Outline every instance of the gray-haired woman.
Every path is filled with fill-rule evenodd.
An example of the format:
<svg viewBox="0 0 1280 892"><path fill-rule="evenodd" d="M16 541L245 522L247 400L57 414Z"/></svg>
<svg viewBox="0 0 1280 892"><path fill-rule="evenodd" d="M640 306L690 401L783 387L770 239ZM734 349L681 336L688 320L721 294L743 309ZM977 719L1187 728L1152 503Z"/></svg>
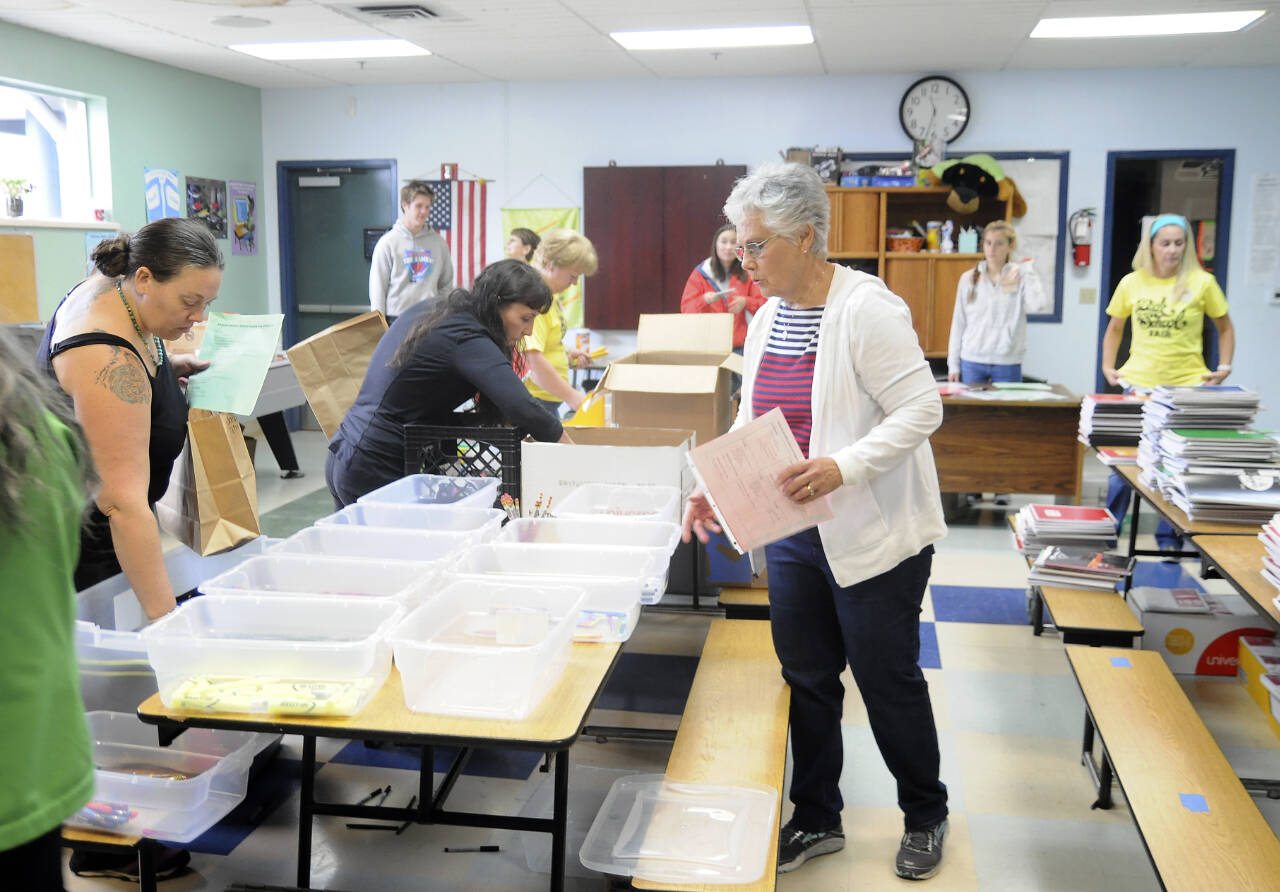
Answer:
<svg viewBox="0 0 1280 892"><path fill-rule="evenodd" d="M847 662L866 705L871 727L886 764L896 779L906 827L895 864L898 876L924 880L938 871L947 824L947 792L939 777L939 750L927 684L918 665L920 605L930 573L933 544L945 535L936 471L927 438L941 422L942 410L935 382L916 338L907 306L877 278L830 263L826 258L829 207L821 181L807 166L771 162L736 183L724 213L737 227L738 253L744 267L769 299L751 322L746 341L741 407L735 427L776 407L784 413L805 459L782 470L776 483L795 502L827 499L835 518L767 546L770 612L775 648L791 690L790 722L794 766L790 797L796 809L779 837L779 872L795 869L809 858L842 849L840 776L843 755L840 726L844 690L838 676ZM703 541L718 528L705 495L691 497L683 528Z"/></svg>

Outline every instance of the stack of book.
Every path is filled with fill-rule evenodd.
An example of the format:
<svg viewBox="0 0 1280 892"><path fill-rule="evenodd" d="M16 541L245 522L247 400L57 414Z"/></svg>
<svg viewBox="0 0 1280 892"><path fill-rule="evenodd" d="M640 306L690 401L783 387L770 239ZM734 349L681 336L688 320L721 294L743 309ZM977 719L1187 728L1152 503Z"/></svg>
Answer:
<svg viewBox="0 0 1280 892"><path fill-rule="evenodd" d="M1128 600L1142 612L1206 614L1213 613L1212 606L1199 590L1191 588L1178 588L1168 589L1146 586L1135 586L1128 593Z"/></svg>
<svg viewBox="0 0 1280 892"><path fill-rule="evenodd" d="M1109 394L1089 394L1082 399L1079 427L1079 440L1091 446L1136 446L1142 431L1143 406L1149 398L1144 395Z"/></svg>
<svg viewBox="0 0 1280 892"><path fill-rule="evenodd" d="M1136 563L1136 558L1073 546L1048 546L1041 551L1032 565L1028 579L1031 584L1105 591L1112 591L1131 574Z"/></svg>
<svg viewBox="0 0 1280 892"><path fill-rule="evenodd" d="M1115 547L1117 526L1114 516L1105 508L1057 505L1032 504L1022 507L1014 518L1015 545L1025 556L1039 555L1046 546L1059 545L1081 547L1097 551Z"/></svg>
<svg viewBox="0 0 1280 892"><path fill-rule="evenodd" d="M1258 535L1265 547L1261 575L1280 591L1280 514L1276 514L1264 525ZM1280 608L1280 595L1275 600L1276 605Z"/></svg>
<svg viewBox="0 0 1280 892"><path fill-rule="evenodd" d="M1099 460L1108 467L1127 466L1136 466L1138 449L1137 445L1127 446L1098 446L1094 448Z"/></svg>

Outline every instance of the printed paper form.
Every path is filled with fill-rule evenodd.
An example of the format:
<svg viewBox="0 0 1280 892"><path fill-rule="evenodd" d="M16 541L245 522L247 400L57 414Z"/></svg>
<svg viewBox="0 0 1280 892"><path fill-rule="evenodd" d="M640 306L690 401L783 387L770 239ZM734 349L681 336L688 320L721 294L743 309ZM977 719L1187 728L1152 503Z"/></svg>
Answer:
<svg viewBox="0 0 1280 892"><path fill-rule="evenodd" d="M774 481L782 469L804 459L780 409L775 408L739 429L690 451L686 457L731 543L741 554L832 518L833 514L824 497L800 504L788 498Z"/></svg>
<svg viewBox="0 0 1280 892"><path fill-rule="evenodd" d="M275 355L283 318L282 314L250 315L211 313L199 351L200 358L211 363L209 368L190 377L187 392L189 406L211 411L247 415L251 413L260 393L270 364Z"/></svg>

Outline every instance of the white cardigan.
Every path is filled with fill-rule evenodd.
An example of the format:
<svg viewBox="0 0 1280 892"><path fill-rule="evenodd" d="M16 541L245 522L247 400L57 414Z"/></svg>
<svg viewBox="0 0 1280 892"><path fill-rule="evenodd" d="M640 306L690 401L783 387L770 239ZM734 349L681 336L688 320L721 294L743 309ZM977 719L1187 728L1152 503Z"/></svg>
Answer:
<svg viewBox="0 0 1280 892"><path fill-rule="evenodd" d="M818 526L825 552L837 583L846 587L884 573L946 535L937 476L928 437L942 422L942 405L936 384L913 329L908 306L878 278L837 265L822 318L813 381L810 457L831 456L842 471L843 486L827 496L835 518ZM744 348L744 376L741 405L734 429L751 420L753 383L780 300L772 296L751 320Z"/></svg>

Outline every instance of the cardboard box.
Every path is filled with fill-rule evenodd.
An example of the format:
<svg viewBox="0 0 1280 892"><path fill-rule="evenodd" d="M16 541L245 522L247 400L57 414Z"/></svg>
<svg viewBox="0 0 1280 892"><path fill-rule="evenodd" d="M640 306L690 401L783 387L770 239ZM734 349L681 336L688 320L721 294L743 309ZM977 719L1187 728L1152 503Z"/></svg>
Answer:
<svg viewBox="0 0 1280 892"><path fill-rule="evenodd" d="M638 321L637 352L612 362L598 388L606 395L606 423L619 426L694 430L697 435L696 444L703 444L725 432L733 421L730 402L731 373L742 374L742 357L732 351L732 317L728 314L642 314Z"/></svg>
<svg viewBox="0 0 1280 892"><path fill-rule="evenodd" d="M1245 635L1268 636L1272 631L1262 626L1257 612L1247 600L1235 594L1206 594L1201 596L1214 612L1210 614L1163 613L1139 610L1133 603L1129 605L1144 627L1141 648L1160 652L1174 674L1220 675L1236 675L1238 665L1238 639Z"/></svg>
<svg viewBox="0 0 1280 892"><path fill-rule="evenodd" d="M540 492L554 502L561 502L572 490L586 483L636 484L674 486L680 488L681 508L693 485L693 478L685 457L692 445L693 431L681 429L623 428L572 428L569 433L575 443L566 444L525 441L521 444L521 507L534 505Z"/></svg>
<svg viewBox="0 0 1280 892"><path fill-rule="evenodd" d="M1280 674L1280 647L1275 638L1269 635L1241 636L1238 641L1238 656L1237 675L1246 690L1263 711L1270 717L1272 713L1272 699L1270 691L1264 681L1264 676L1271 674ZM1280 735L1280 725L1275 724L1273 719L1273 729Z"/></svg>

